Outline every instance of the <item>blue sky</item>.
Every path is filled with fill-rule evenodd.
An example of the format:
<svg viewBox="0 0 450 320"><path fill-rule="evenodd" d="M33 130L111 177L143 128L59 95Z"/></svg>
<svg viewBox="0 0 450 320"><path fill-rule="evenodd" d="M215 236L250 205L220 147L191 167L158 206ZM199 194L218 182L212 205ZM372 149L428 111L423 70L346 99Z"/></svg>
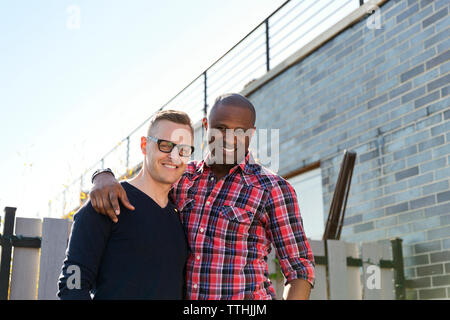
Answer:
<svg viewBox="0 0 450 320"><path fill-rule="evenodd" d="M48 215L48 202L68 184L80 175L84 169L91 166L146 118L198 75L285 1L279 0L229 0L151 1L71 0L9 1L1 0L0 5L0 104L2 119L0 127L1 144L0 157L3 179L0 189L0 206L18 206L17 216L43 217ZM71 29L66 26L73 13L67 11L71 5L80 9L80 29Z"/></svg>

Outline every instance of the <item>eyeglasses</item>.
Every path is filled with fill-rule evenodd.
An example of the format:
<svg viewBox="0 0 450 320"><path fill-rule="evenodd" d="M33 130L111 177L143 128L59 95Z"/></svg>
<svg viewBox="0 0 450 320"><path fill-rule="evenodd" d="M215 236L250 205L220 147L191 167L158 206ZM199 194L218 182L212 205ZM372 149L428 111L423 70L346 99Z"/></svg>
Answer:
<svg viewBox="0 0 450 320"><path fill-rule="evenodd" d="M163 152L164 153L171 153L174 148L177 147L179 156L183 157L187 157L191 156L194 151L194 147L189 145L181 144L176 144L170 141L156 138L157 137L149 136L147 138L157 143L159 151Z"/></svg>

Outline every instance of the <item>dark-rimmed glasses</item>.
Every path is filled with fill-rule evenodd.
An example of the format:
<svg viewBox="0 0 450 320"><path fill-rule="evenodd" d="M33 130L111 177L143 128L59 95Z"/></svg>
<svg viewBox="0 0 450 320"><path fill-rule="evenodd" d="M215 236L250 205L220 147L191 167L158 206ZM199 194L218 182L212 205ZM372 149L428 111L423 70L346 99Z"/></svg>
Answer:
<svg viewBox="0 0 450 320"><path fill-rule="evenodd" d="M155 137L151 136L147 136L147 138L157 143L159 151L163 152L164 153L171 153L174 148L177 147L178 149L178 153L180 157L188 157L192 155L194 151L194 147L189 145L183 144L176 144L170 141L162 139L159 139Z"/></svg>

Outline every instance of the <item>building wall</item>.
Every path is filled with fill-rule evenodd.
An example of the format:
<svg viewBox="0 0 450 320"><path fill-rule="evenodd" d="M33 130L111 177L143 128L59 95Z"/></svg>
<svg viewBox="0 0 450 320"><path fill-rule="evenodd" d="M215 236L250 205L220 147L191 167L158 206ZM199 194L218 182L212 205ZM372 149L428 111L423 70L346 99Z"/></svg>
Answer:
<svg viewBox="0 0 450 320"><path fill-rule="evenodd" d="M284 175L320 160L323 180L323 206L327 217L344 149L357 151L357 156L341 239L351 242L370 241L399 237L403 239L406 277L411 288L407 290L408 299L450 298L450 101L449 90L450 76L449 1L390 0L380 7L382 29L369 29L364 18L331 40L314 52L249 95L257 110L257 128L280 128L280 157L279 174Z"/></svg>

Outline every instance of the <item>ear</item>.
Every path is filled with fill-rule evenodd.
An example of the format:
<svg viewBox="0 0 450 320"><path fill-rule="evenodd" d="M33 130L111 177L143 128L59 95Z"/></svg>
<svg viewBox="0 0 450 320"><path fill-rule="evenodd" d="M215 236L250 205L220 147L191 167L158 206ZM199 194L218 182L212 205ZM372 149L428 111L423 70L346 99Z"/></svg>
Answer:
<svg viewBox="0 0 450 320"><path fill-rule="evenodd" d="M203 125L205 129L206 131L207 129L207 119L205 116L202 120Z"/></svg>
<svg viewBox="0 0 450 320"><path fill-rule="evenodd" d="M141 148L141 152L145 155L147 154L146 150L147 144L147 138L143 136L141 138L141 145L140 143Z"/></svg>

